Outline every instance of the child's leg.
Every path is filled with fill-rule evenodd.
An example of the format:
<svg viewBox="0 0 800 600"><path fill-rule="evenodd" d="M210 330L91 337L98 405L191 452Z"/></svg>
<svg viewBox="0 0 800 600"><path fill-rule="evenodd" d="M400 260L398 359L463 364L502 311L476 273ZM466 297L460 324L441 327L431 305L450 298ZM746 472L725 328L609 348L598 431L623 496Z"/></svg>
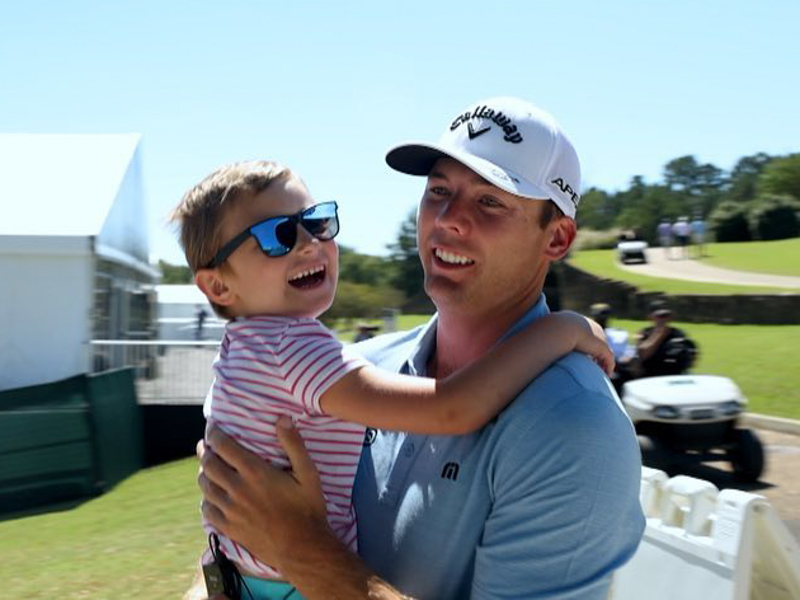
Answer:
<svg viewBox="0 0 800 600"><path fill-rule="evenodd" d="M241 600L305 600L303 596L288 582L269 580L243 575L242 578ZM249 590L250 596L247 595Z"/></svg>

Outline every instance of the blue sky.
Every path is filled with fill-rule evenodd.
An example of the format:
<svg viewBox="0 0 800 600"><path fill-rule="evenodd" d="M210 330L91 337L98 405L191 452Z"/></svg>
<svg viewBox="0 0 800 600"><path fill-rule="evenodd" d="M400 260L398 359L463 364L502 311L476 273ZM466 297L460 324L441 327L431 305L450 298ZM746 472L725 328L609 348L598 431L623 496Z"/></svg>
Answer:
<svg viewBox="0 0 800 600"><path fill-rule="evenodd" d="M437 139L451 117L473 101L494 95L518 95L553 113L573 140L582 159L584 187L622 188L637 174L654 183L668 160L687 154L729 170L739 157L761 151L776 155L800 151L800 38L800 3L795 1L679 0L520 2L350 1L318 2L155 0L102 2L33 0L0 4L0 132L95 133L141 133L152 257L184 262L174 236L164 220L187 188L222 163L251 158L274 158L289 165L304 178L317 200L338 199L343 219L339 241L366 253L381 254L419 198L423 181L392 172L382 160L387 147L408 139ZM14 203L0 194L0 206Z"/></svg>

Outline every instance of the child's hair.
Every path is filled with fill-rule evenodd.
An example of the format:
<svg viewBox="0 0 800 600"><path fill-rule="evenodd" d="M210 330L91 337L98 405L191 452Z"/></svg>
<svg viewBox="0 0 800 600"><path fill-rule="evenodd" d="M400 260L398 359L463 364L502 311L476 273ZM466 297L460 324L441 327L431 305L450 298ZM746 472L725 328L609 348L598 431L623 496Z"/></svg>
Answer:
<svg viewBox="0 0 800 600"><path fill-rule="evenodd" d="M181 244L191 271L195 273L209 263L225 241L220 239L221 225L224 216L242 199L255 196L269 187L273 182L292 177L292 173L287 167L272 161L244 161L223 166L206 177L187 192L171 214L170 221L178 224ZM229 318L226 309L212 302L212 307L220 317Z"/></svg>

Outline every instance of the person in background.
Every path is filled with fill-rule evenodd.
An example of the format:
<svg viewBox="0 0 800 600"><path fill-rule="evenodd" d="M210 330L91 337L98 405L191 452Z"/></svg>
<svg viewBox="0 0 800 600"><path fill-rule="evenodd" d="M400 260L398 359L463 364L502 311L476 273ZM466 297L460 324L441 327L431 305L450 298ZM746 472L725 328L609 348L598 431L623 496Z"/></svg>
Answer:
<svg viewBox="0 0 800 600"><path fill-rule="evenodd" d="M671 249L673 240L672 233L672 226L667 218L662 219L657 228L657 234L660 244L663 249L664 254L667 259L671 259Z"/></svg>
<svg viewBox="0 0 800 600"><path fill-rule="evenodd" d="M381 328L376 325L372 325L365 323L359 323L357 326L357 332L353 339L353 343L358 343L370 339L375 336L375 333Z"/></svg>
<svg viewBox="0 0 800 600"><path fill-rule="evenodd" d="M695 253L697 258L702 258L705 254L705 248L704 248L706 232L706 224L701 215L698 211L695 215L694 219L691 224L691 230L696 252Z"/></svg>
<svg viewBox="0 0 800 600"><path fill-rule="evenodd" d="M689 258L689 246L691 227L686 216L682 216L672 225L672 232L675 238L676 244L678 246L679 258Z"/></svg>
<svg viewBox="0 0 800 600"><path fill-rule="evenodd" d="M615 328L610 325L610 319L612 312L611 306L606 303L595 303L590 306L590 316L604 329L607 341L614 355L615 361L615 370L610 379L619 393L621 386L627 381L635 377L637 368L636 346L629 343L629 335L626 330Z"/></svg>
<svg viewBox="0 0 800 600"><path fill-rule="evenodd" d="M673 314L664 300L654 300L650 305L649 316L653 324L641 330L637 337L636 349L642 377L647 377L679 374L689 367L694 358L694 345L682 330L672 325ZM687 346L688 355L682 352Z"/></svg>

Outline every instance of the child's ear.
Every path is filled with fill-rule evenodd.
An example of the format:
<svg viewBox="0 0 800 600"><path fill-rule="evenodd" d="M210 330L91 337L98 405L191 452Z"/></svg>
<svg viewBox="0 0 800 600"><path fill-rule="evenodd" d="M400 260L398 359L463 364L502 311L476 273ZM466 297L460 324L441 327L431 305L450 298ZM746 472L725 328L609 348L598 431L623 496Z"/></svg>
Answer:
<svg viewBox="0 0 800 600"><path fill-rule="evenodd" d="M569 217L563 216L550 223L548 234L549 236L548 243L545 249L545 254L551 261L555 261L559 260L565 256L575 239L577 232L576 222Z"/></svg>
<svg viewBox="0 0 800 600"><path fill-rule="evenodd" d="M197 270L194 276L195 283L198 287L210 301L221 306L230 306L234 301L234 295L233 290L229 287L221 276L217 268L205 268Z"/></svg>

